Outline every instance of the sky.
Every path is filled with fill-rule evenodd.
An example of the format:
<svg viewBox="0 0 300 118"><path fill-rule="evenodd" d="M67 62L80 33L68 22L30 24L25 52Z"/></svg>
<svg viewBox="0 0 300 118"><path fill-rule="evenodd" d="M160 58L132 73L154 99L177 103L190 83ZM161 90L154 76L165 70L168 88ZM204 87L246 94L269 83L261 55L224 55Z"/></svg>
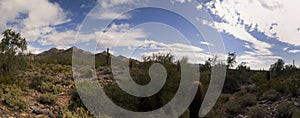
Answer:
<svg viewBox="0 0 300 118"><path fill-rule="evenodd" d="M9 28L19 32L27 39L28 45L28 52L37 54L52 48L66 49L75 46L95 53L104 51L108 47L114 55L121 55L141 60L142 56L150 55L153 53L173 53L178 60L184 57L188 57L191 63L202 63L213 55L217 55L221 61L225 59L228 52L236 52L238 64L245 61L253 69L268 69L277 59L282 59L289 65L294 59L298 67L300 63L300 16L297 15L300 7L300 1L274 0L165 0L56 0L0 0L0 33Z"/></svg>

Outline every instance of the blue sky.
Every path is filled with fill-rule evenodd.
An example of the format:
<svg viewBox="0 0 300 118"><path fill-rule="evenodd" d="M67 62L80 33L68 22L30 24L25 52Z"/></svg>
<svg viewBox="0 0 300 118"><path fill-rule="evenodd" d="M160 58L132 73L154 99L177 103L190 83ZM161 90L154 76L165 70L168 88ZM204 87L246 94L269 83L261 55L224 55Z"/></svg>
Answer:
<svg viewBox="0 0 300 118"><path fill-rule="evenodd" d="M199 1L189 0L84 0L2 0L0 4L0 10L3 17L0 18L0 31L10 28L22 33L29 43L28 50L33 53L39 53L53 47L65 49L75 45L81 48L95 53L101 52L107 48L111 48L113 55L122 55L133 58L139 59L144 55L148 55L159 52L163 53L172 52L178 60L184 56L188 57L191 63L202 63L209 57L213 55L218 55L220 59L224 59L227 52L236 52L238 63L245 61L252 69L268 69L270 65L278 59L282 59L291 65L293 58L299 67L300 51L300 17L296 16L300 3L295 3L295 1L271 0L216 0L212 1L206 0Z"/></svg>

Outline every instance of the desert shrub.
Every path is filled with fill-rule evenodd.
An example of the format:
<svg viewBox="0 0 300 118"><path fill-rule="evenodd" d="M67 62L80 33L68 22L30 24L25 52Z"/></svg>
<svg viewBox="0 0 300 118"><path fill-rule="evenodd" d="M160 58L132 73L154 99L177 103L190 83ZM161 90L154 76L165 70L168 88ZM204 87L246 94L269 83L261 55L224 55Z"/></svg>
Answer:
<svg viewBox="0 0 300 118"><path fill-rule="evenodd" d="M238 78L236 78L231 75L226 75L226 79L224 84L222 92L225 93L232 93L236 92L240 90L240 86L238 80Z"/></svg>
<svg viewBox="0 0 300 118"><path fill-rule="evenodd" d="M231 100L227 102L224 104L224 105L226 112L227 114L228 112L228 114L233 116L238 114L242 112L241 108L240 103L236 102L238 101Z"/></svg>
<svg viewBox="0 0 300 118"><path fill-rule="evenodd" d="M250 94L245 91L247 90L243 90L234 94L233 99L229 100L229 98L225 99L226 98L220 99L218 99L223 101L223 104L219 105L218 104L220 104L218 100L217 105L219 106L217 107L221 107L224 106L226 113L227 113L231 116L234 116L245 112L247 107L250 107L256 105L257 99L255 95L254 94ZM226 101L227 99L227 103ZM225 101L225 105L224 103Z"/></svg>
<svg viewBox="0 0 300 118"><path fill-rule="evenodd" d="M299 108L295 108L293 112L292 118L300 118L300 112Z"/></svg>
<svg viewBox="0 0 300 118"><path fill-rule="evenodd" d="M50 69L53 71L51 72L58 73L62 73L71 71L71 68L63 66L59 66L61 67L57 67Z"/></svg>
<svg viewBox="0 0 300 118"><path fill-rule="evenodd" d="M29 87L35 89L41 85L42 83L42 79L38 76L34 76L36 77L33 77L29 85Z"/></svg>
<svg viewBox="0 0 300 118"><path fill-rule="evenodd" d="M0 83L3 84L8 85L12 85L12 84L21 88L24 88L26 85L23 80L18 79L18 77L6 75L0 75Z"/></svg>
<svg viewBox="0 0 300 118"><path fill-rule="evenodd" d="M15 85L0 85L1 89L0 91L1 95L2 101L9 109L14 110L25 110L27 107L27 102L25 101L21 98L22 90Z"/></svg>
<svg viewBox="0 0 300 118"><path fill-rule="evenodd" d="M23 100L22 99L22 98L10 95L6 95L2 98L4 99L3 102L3 103L7 106L12 110L25 110L27 107L27 102Z"/></svg>
<svg viewBox="0 0 300 118"><path fill-rule="evenodd" d="M81 100L79 95L76 89L77 88L73 88L71 91L71 98L68 108L69 110L74 111L78 108L83 108L87 110L85 106Z"/></svg>
<svg viewBox="0 0 300 118"><path fill-rule="evenodd" d="M223 103L221 104L228 102L229 100L230 95L226 94L221 94L219 98L218 97L218 102Z"/></svg>
<svg viewBox="0 0 300 118"><path fill-rule="evenodd" d="M45 75L41 76L43 75L40 75L32 77L31 81L29 85L31 88L36 88L41 85L42 85L43 82L48 82L52 83L56 81L55 80L53 77Z"/></svg>
<svg viewBox="0 0 300 118"><path fill-rule="evenodd" d="M252 85L254 84L246 86L246 88L245 88L248 93L256 93L257 91L256 85Z"/></svg>
<svg viewBox="0 0 300 118"><path fill-rule="evenodd" d="M53 90L51 89L53 85L52 83L48 82L42 82L40 86L38 88L39 91L43 93L45 93L49 91L49 92Z"/></svg>
<svg viewBox="0 0 300 118"><path fill-rule="evenodd" d="M288 79L290 80L286 80L283 84L283 88L282 86L283 89L284 87L283 92L285 95L296 96L299 88L298 85L299 87L299 82L295 81L291 80L293 79Z"/></svg>
<svg viewBox="0 0 300 118"><path fill-rule="evenodd" d="M72 101L69 107L69 110L73 111L74 110L81 106L85 106L90 109L94 111L92 112L103 111L101 110L103 107L108 108L112 106L106 104L99 100L101 94L99 93L99 89L101 89L98 83L86 80L81 80L83 81L78 81L76 84L76 88L80 96L76 93L75 95L77 96L73 97L72 97L71 101ZM112 100L114 103L122 107L127 109L130 107L135 107L132 105L133 101L126 96L117 91L111 90L113 91L106 92L110 95L112 95L116 96ZM99 113L92 113L95 114L101 114ZM126 104L128 106L127 108L126 108ZM82 104L83 102L84 104L84 105ZM116 98L121 98L119 99Z"/></svg>
<svg viewBox="0 0 300 118"><path fill-rule="evenodd" d="M274 89L279 92L284 93L286 88L285 89L284 82L283 84L280 80L274 79L270 80L267 82L267 83L269 87Z"/></svg>
<svg viewBox="0 0 300 118"><path fill-rule="evenodd" d="M241 96L239 99L239 101L242 107L247 107L251 106L256 105L257 100L255 99L257 99L255 95L253 94L246 94L248 95Z"/></svg>
<svg viewBox="0 0 300 118"><path fill-rule="evenodd" d="M42 82L42 84L38 87L38 91L42 92L43 93L50 92L56 94L61 93L63 91L63 87L60 85L55 85L49 82Z"/></svg>
<svg viewBox="0 0 300 118"><path fill-rule="evenodd" d="M253 79L251 79L253 83L257 85L261 85L267 83L268 81L265 76L265 72L255 72L252 76L251 78Z"/></svg>
<svg viewBox="0 0 300 118"><path fill-rule="evenodd" d="M13 84L15 81L15 79L9 76L6 76L0 75L0 83L5 84Z"/></svg>
<svg viewBox="0 0 300 118"><path fill-rule="evenodd" d="M181 77L180 74L181 74L179 70L178 69L178 65L176 65L173 61L173 56L169 54L163 55L165 54L155 54L149 57L144 57L144 62L137 64L136 63L130 71L130 73L132 77L135 82L141 85L147 84L150 80L150 78L148 74L150 66L155 63L159 63L165 67L168 76L167 76L165 84L160 91L153 95L148 97L136 97L129 94L124 91L115 84L109 85L104 87L105 92L110 99L119 106L129 110L142 112L151 111L160 108L164 105L168 103L174 96L178 89ZM184 64L184 62L183 62L179 64Z"/></svg>
<svg viewBox="0 0 300 118"><path fill-rule="evenodd" d="M81 77L85 78L89 78L93 77L93 71L87 68L82 68L84 69L81 69L79 73L81 74Z"/></svg>
<svg viewBox="0 0 300 118"><path fill-rule="evenodd" d="M94 118L88 111L83 108L79 107L81 108L77 108L75 111L71 111L67 109L66 109L62 111L63 118ZM108 117L103 115L103 116L100 117L102 118L110 118Z"/></svg>
<svg viewBox="0 0 300 118"><path fill-rule="evenodd" d="M206 114L204 118L220 118L224 117L219 109L212 109L212 111L211 109L207 115Z"/></svg>
<svg viewBox="0 0 300 118"><path fill-rule="evenodd" d="M128 110L130 110L137 111L138 109L138 104L139 98L131 95L127 93L120 88L119 88L117 84L113 84L113 85L106 86L104 89L104 90L107 95L113 102L119 106L124 108ZM121 96L123 97L120 97Z"/></svg>
<svg viewBox="0 0 300 118"><path fill-rule="evenodd" d="M256 106L254 107L249 108L249 110L247 114L250 118L265 118L267 114L267 111L264 109Z"/></svg>
<svg viewBox="0 0 300 118"><path fill-rule="evenodd" d="M222 108L227 101L228 103L230 95L228 94L221 94L216 103L214 106L205 117L206 118L222 118L224 114L224 109Z"/></svg>
<svg viewBox="0 0 300 118"><path fill-rule="evenodd" d="M206 91L207 91L209 83L210 83L211 77L210 72L206 71L207 72L201 72L200 76L202 85L203 85L203 90Z"/></svg>
<svg viewBox="0 0 300 118"><path fill-rule="evenodd" d="M261 100L265 100L274 101L278 99L279 95L277 91L273 89L269 89L271 90L268 90L262 94L263 95L258 98Z"/></svg>
<svg viewBox="0 0 300 118"><path fill-rule="evenodd" d="M69 85L70 85L74 82L70 79L63 79L59 84L68 86Z"/></svg>
<svg viewBox="0 0 300 118"><path fill-rule="evenodd" d="M46 94L40 95L39 100L40 103L45 104L54 104L57 100L58 99L56 95L53 95L48 93Z"/></svg>
<svg viewBox="0 0 300 118"><path fill-rule="evenodd" d="M243 96L247 94L247 90L243 89L239 91L234 94L235 96L239 97Z"/></svg>
<svg viewBox="0 0 300 118"><path fill-rule="evenodd" d="M283 118L288 118L292 117L293 113L293 111L295 108L295 107L292 103L286 102L282 102L284 103L280 103L277 108L277 112L276 116L277 118L281 118L285 117Z"/></svg>

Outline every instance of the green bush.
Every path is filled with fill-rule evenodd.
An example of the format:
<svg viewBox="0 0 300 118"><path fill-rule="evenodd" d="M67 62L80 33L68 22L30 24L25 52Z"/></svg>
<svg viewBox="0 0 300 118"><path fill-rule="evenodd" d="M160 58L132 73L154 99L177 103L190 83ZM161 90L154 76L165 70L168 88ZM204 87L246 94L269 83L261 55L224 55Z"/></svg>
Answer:
<svg viewBox="0 0 300 118"><path fill-rule="evenodd" d="M138 111L138 104L139 98L128 94L120 88L119 88L117 84L113 84L113 85L106 86L104 89L104 90L107 95L113 102L119 106L124 108L128 110ZM121 96L123 97L120 97Z"/></svg>
<svg viewBox="0 0 300 118"><path fill-rule="evenodd" d="M86 108L81 99L76 89L77 88L73 88L71 91L71 98L68 108L69 110L74 111L78 108L85 108L86 110Z"/></svg>
<svg viewBox="0 0 300 118"><path fill-rule="evenodd" d="M34 76L31 80L30 84L28 85L32 88L35 89L42 85L43 82L55 83L59 80L53 78L52 76L42 75L44 76L39 75L38 76Z"/></svg>
<svg viewBox="0 0 300 118"><path fill-rule="evenodd" d="M82 118L86 118L93 117L92 115L87 109L81 100L79 94L78 94L76 89L75 88L71 90L71 98L68 108L64 109L62 113L63 113L63 117L66 118L73 118L77 117Z"/></svg>
<svg viewBox="0 0 300 118"><path fill-rule="evenodd" d="M231 75L226 75L226 79L224 84L222 92L225 93L231 93L231 94L240 90L240 86L238 80L240 78L237 78Z"/></svg>
<svg viewBox="0 0 300 118"><path fill-rule="evenodd" d="M71 79L63 79L59 84L63 85L68 86L74 83L73 82Z"/></svg>
<svg viewBox="0 0 300 118"><path fill-rule="evenodd" d="M299 108L295 108L293 112L293 114L292 118L300 118L300 112Z"/></svg>
<svg viewBox="0 0 300 118"><path fill-rule="evenodd" d="M71 68L67 67L62 66L64 67L57 67L50 69L53 71L51 72L58 73L63 73L71 71Z"/></svg>
<svg viewBox="0 0 300 118"><path fill-rule="evenodd" d="M279 94L276 90L272 89L268 90L262 94L262 96L258 99L263 100L276 101L278 99L279 95Z"/></svg>
<svg viewBox="0 0 300 118"><path fill-rule="evenodd" d="M240 97L246 95L247 95L247 90L243 89L239 91L234 94L235 96Z"/></svg>
<svg viewBox="0 0 300 118"><path fill-rule="evenodd" d="M60 85L55 85L49 82L42 82L42 83L38 88L39 91L43 93L50 92L56 94L61 93L63 91L63 87Z"/></svg>
<svg viewBox="0 0 300 118"><path fill-rule="evenodd" d="M42 79L40 76L37 76L33 77L29 85L29 87L35 89L39 87L42 83L43 80Z"/></svg>
<svg viewBox="0 0 300 118"><path fill-rule="evenodd" d="M249 110L247 114L250 118L265 118L267 114L267 111L264 109L256 106L254 107L249 108Z"/></svg>
<svg viewBox="0 0 300 118"><path fill-rule="evenodd" d="M224 117L221 112L223 112L218 109L213 109L209 111L209 113L203 118L223 118Z"/></svg>
<svg viewBox="0 0 300 118"><path fill-rule="evenodd" d="M286 102L282 102L284 103L280 103L277 108L277 112L276 117L279 118L288 118L292 117L293 113L293 111L295 108L295 107L292 103Z"/></svg>
<svg viewBox="0 0 300 118"><path fill-rule="evenodd" d="M25 101L21 98L22 90L15 85L2 85L4 84L0 85L0 90L2 101L9 109L14 110L22 110L20 111L27 109L27 102Z"/></svg>
<svg viewBox="0 0 300 118"><path fill-rule="evenodd" d="M253 94L246 94L248 95L241 96L239 99L239 101L242 107L247 107L251 106L256 105L257 100L255 99L257 99L255 95Z"/></svg>
<svg viewBox="0 0 300 118"><path fill-rule="evenodd" d="M57 100L58 99L56 95L53 95L48 93L46 94L40 95L39 100L40 103L45 104L54 104Z"/></svg>
<svg viewBox="0 0 300 118"><path fill-rule="evenodd" d="M80 108L82 107L78 108L74 111L69 111L71 110L66 109L62 111L63 118L94 118L93 115L90 114L89 111L85 110L85 108ZM109 117L104 115L102 116L100 117L102 118L109 118Z"/></svg>
<svg viewBox="0 0 300 118"><path fill-rule="evenodd" d="M26 85L23 80L17 79L19 78L15 76L1 75L0 76L0 83L6 85L12 85L13 84L21 88L25 88Z"/></svg>
<svg viewBox="0 0 300 118"><path fill-rule="evenodd" d="M228 102L229 100L230 95L228 94L221 94L218 100L219 101L223 104L224 103Z"/></svg>
<svg viewBox="0 0 300 118"><path fill-rule="evenodd" d="M299 82L295 81L291 79L287 80L283 83L283 89L284 87L283 93L286 95L288 95L296 97L297 95L298 90L299 92L298 88L299 90Z"/></svg>
<svg viewBox="0 0 300 118"><path fill-rule="evenodd" d="M233 116L238 114L242 112L240 103L239 103L236 101L232 100L227 102L224 104L225 110L226 108L226 113L229 113L230 115L234 115Z"/></svg>
<svg viewBox="0 0 300 118"><path fill-rule="evenodd" d="M11 95L4 95L3 99L3 103L7 106L12 110L26 110L27 108L27 102L20 97L18 95L18 97Z"/></svg>
<svg viewBox="0 0 300 118"><path fill-rule="evenodd" d="M85 68L81 69L79 73L82 75L80 77L86 78L90 78L93 77L93 71L88 68Z"/></svg>

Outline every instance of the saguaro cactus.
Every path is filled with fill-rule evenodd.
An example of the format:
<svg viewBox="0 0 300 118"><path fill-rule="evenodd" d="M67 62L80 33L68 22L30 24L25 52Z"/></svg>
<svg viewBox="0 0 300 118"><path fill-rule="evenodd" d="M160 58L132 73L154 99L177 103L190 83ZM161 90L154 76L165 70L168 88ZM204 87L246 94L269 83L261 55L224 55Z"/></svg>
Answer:
<svg viewBox="0 0 300 118"><path fill-rule="evenodd" d="M106 57L106 61L107 67L109 65L109 61L110 57L109 48L107 48L106 54L107 52Z"/></svg>

